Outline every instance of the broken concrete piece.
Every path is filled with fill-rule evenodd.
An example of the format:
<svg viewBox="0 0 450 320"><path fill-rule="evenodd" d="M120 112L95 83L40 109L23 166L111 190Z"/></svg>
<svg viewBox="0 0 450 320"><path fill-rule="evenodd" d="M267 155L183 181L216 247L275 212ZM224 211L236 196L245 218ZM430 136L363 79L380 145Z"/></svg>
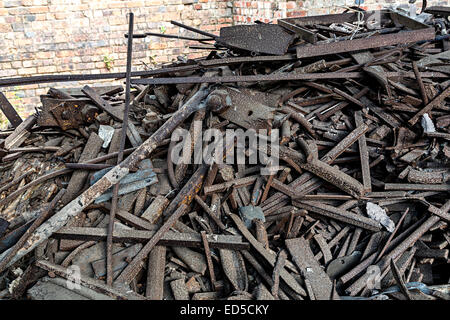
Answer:
<svg viewBox="0 0 450 320"><path fill-rule="evenodd" d="M115 129L113 127L105 125L100 125L98 134L101 139L103 139L104 142L103 143L102 148L107 148L109 145L111 141L114 134Z"/></svg>
<svg viewBox="0 0 450 320"><path fill-rule="evenodd" d="M422 127L424 130L424 132L429 133L436 132L436 130L433 122L429 116L428 113L426 113L422 116L421 120L421 123Z"/></svg>
<svg viewBox="0 0 450 320"><path fill-rule="evenodd" d="M385 210L376 204L369 202L367 202L366 207L366 211L368 216L374 220L378 222L386 228L389 232L393 232L395 228L395 224L394 223L387 215Z"/></svg>

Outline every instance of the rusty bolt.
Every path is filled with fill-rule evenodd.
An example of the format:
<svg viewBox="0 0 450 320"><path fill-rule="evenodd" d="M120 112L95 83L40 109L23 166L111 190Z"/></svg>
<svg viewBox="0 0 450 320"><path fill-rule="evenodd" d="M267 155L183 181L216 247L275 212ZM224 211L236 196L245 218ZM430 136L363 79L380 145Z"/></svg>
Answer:
<svg viewBox="0 0 450 320"><path fill-rule="evenodd" d="M231 98L225 90L214 90L208 97L206 101L206 104L208 108L212 111L216 112L220 112L224 110L226 108L230 107L232 104Z"/></svg>

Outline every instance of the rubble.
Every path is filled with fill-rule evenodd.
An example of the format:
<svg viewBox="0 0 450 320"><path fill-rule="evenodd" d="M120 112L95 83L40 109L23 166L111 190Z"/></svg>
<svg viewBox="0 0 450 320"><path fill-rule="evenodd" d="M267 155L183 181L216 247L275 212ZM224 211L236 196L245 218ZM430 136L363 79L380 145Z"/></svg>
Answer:
<svg viewBox="0 0 450 320"><path fill-rule="evenodd" d="M146 33L134 34L132 13L128 33L127 72L118 74L92 75L62 75L0 79L0 87L38 83L123 78L126 87L87 85L76 88L49 88L35 114L22 120L4 95L0 93L0 106L11 127L0 132L0 298L5 299L89 299L214 300L265 299L269 300L448 299L449 195L450 88L448 58L450 36L446 35L448 7L424 8L419 16L398 8L394 11L350 11L334 15L281 19L275 24L257 24L222 28L219 36L173 21L174 25L203 37ZM131 72L132 42L148 36L172 37L213 47L207 57L184 60L152 70Z"/></svg>

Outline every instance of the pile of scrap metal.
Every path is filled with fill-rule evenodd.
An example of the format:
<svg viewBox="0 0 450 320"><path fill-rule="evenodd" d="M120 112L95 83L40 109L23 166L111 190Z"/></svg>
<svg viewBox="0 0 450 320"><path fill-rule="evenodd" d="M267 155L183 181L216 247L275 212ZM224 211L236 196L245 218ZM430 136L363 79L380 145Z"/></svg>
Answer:
<svg viewBox="0 0 450 320"><path fill-rule="evenodd" d="M0 175L0 297L6 299L164 299L168 300L257 299L308 300L345 299L449 299L449 287L450 131L450 56L448 37L448 8L430 8L431 17L425 23L392 11L359 12L278 20L278 24L258 24L222 28L219 37L175 22L179 26L201 34L206 38L163 35L199 41L213 50L205 58L181 61L155 70L125 73L109 75L64 75L0 79L1 86L47 82L127 77L125 90L120 86L49 89L37 113L22 121L4 96L0 95L1 107L12 127L2 132ZM174 162L177 147L209 145L204 133L213 128L222 138L230 131L259 129L257 144L245 152L246 163L209 163L190 148L181 157L188 161ZM226 155L243 147L236 138L222 145ZM174 137L177 127L191 133L181 143ZM133 35L131 18L128 45L135 39L154 34ZM274 131L280 132L276 144L266 144ZM262 171L275 158L278 170ZM267 154L255 162L250 159L259 152Z"/></svg>

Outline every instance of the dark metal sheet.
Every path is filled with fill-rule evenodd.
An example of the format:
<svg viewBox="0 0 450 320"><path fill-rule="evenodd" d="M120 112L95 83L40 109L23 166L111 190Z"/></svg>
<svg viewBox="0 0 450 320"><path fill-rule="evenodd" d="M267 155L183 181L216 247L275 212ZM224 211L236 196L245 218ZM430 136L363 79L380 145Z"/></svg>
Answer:
<svg viewBox="0 0 450 320"><path fill-rule="evenodd" d="M254 129L269 129L270 125L268 121L273 119L275 111L275 109L257 101L257 100L253 98L256 95L260 96L262 93L251 90L245 89L224 88L231 99L231 107L220 113L220 116L247 129L253 128Z"/></svg>
<svg viewBox="0 0 450 320"><path fill-rule="evenodd" d="M14 108L3 93L1 91L0 94L0 108L1 110L14 128L16 128L23 121Z"/></svg>
<svg viewBox="0 0 450 320"><path fill-rule="evenodd" d="M425 12L435 15L438 15L446 17L450 16L450 7L446 6L433 6L426 9Z"/></svg>
<svg viewBox="0 0 450 320"><path fill-rule="evenodd" d="M37 124L42 127L55 126L60 126L64 130L72 128L77 128L83 121L81 111L85 105L89 100L83 100L73 99L69 100L65 99L55 99L43 94L41 97L42 109L37 118Z"/></svg>
<svg viewBox="0 0 450 320"><path fill-rule="evenodd" d="M297 58L303 58L320 56L345 52L349 52L398 44L403 44L431 40L435 38L435 32L433 28L412 19L389 10L381 10L377 11L370 11L364 12L363 20L366 22L375 18L380 20L380 25L388 21L394 21L412 30L397 32L399 33L375 35L371 37L327 43L326 42L297 46ZM357 13L346 13L344 14L338 14L319 16L296 18L282 19L287 23L301 27L319 25L328 25L334 23L353 23L358 20Z"/></svg>
<svg viewBox="0 0 450 320"><path fill-rule="evenodd" d="M284 55L295 37L295 35L287 31L282 27L278 25L268 24L256 24L252 25L240 25L221 28L220 32L220 36L217 40L217 44L228 47L250 51L251 52L278 55Z"/></svg>
<svg viewBox="0 0 450 320"><path fill-rule="evenodd" d="M8 221L1 218L0 219L0 236L1 238L6 231L9 226L9 222Z"/></svg>

